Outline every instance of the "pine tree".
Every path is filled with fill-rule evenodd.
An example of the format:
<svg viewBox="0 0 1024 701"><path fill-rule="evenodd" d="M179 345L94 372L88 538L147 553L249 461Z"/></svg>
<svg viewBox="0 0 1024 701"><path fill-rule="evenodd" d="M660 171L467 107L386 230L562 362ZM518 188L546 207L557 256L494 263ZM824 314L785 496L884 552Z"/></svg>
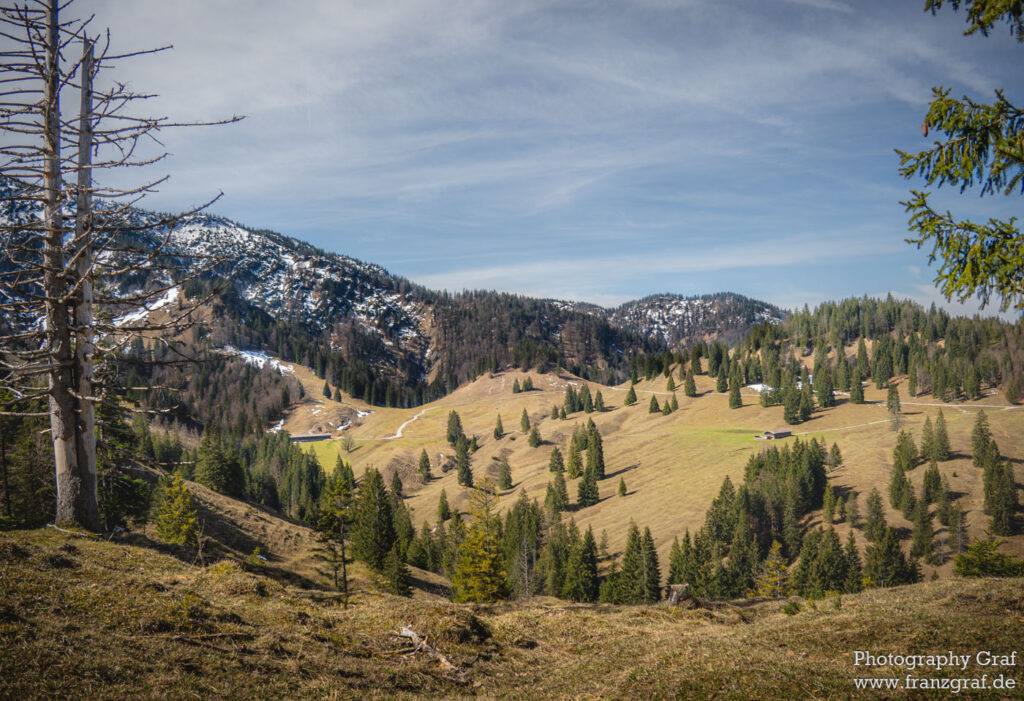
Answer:
<svg viewBox="0 0 1024 701"><path fill-rule="evenodd" d="M626 496L627 492L627 488L624 479L624 477L620 477L620 481L617 492L620 497Z"/></svg>
<svg viewBox="0 0 1024 701"><path fill-rule="evenodd" d="M910 553L912 557L925 559L925 561L933 564L934 538L934 530L932 522L932 516L929 511L928 504L924 494L917 501L913 522L913 528Z"/></svg>
<svg viewBox="0 0 1024 701"><path fill-rule="evenodd" d="M907 471L912 470L917 464L919 458L916 446L911 435L906 431L900 431L893 454L893 462L894 466L899 466L902 470Z"/></svg>
<svg viewBox="0 0 1024 701"><path fill-rule="evenodd" d="M455 446L460 436L464 436L464 434L460 418L455 410L451 410L448 417L447 432L447 440L450 445Z"/></svg>
<svg viewBox="0 0 1024 701"><path fill-rule="evenodd" d="M842 456L839 448L837 444L833 443L830 449L829 454L828 463L833 471L839 468L842 464Z"/></svg>
<svg viewBox="0 0 1024 701"><path fill-rule="evenodd" d="M457 483L465 487L473 487L473 476L470 466L469 447L464 435L460 435L456 444L456 453Z"/></svg>
<svg viewBox="0 0 1024 701"><path fill-rule="evenodd" d="M939 463L950 459L950 447L949 440L943 413L940 408L935 425L934 442L935 458Z"/></svg>
<svg viewBox="0 0 1024 701"><path fill-rule="evenodd" d="M582 473L581 457L577 449L570 445L566 467L566 473L568 478L573 479L580 477Z"/></svg>
<svg viewBox="0 0 1024 701"><path fill-rule="evenodd" d="M512 478L510 465L506 456L502 456L499 462L499 489L504 490L508 490L512 488Z"/></svg>
<svg viewBox="0 0 1024 701"><path fill-rule="evenodd" d="M502 422L500 414L497 415L496 424L493 433L495 439L499 439L503 437L504 431Z"/></svg>
<svg viewBox="0 0 1024 701"><path fill-rule="evenodd" d="M835 499L835 493L831 485L826 485L823 503L823 520L825 524L832 524L836 504Z"/></svg>
<svg viewBox="0 0 1024 701"><path fill-rule="evenodd" d="M624 406L631 406L637 402L637 396L634 388L631 384L624 401Z"/></svg>
<svg viewBox="0 0 1024 701"><path fill-rule="evenodd" d="M660 568L657 554L649 527L645 527L641 544L641 554L643 563L641 588L643 592L643 603L656 603L661 599Z"/></svg>
<svg viewBox="0 0 1024 701"><path fill-rule="evenodd" d="M844 557L846 569L846 578L843 590L847 593L855 593L863 590L863 572L860 555L856 543L852 528L848 533L847 541L844 551Z"/></svg>
<svg viewBox="0 0 1024 701"><path fill-rule="evenodd" d="M594 401L594 411L600 413L605 411L605 407L602 393L599 389L595 394Z"/></svg>
<svg viewBox="0 0 1024 701"><path fill-rule="evenodd" d="M729 389L729 408L733 409L742 408L742 400L738 382Z"/></svg>
<svg viewBox="0 0 1024 701"><path fill-rule="evenodd" d="M858 338L856 368L857 376L862 379L869 376L870 371L865 343L863 337Z"/></svg>
<svg viewBox="0 0 1024 701"><path fill-rule="evenodd" d="M579 394L579 400L580 408L586 413L592 413L594 409L592 397L588 385L584 383Z"/></svg>
<svg viewBox="0 0 1024 701"><path fill-rule="evenodd" d="M862 375L856 368L851 379L850 390L850 402L853 404L864 404L864 399Z"/></svg>
<svg viewBox="0 0 1024 701"><path fill-rule="evenodd" d="M497 502L490 485L486 480L479 490L474 491L471 501L470 513L472 520L467 527L465 536L458 549L452 583L455 591L454 600L462 602L494 602L505 596L505 572L503 559L500 517L497 512Z"/></svg>
<svg viewBox="0 0 1024 701"><path fill-rule="evenodd" d="M556 472L551 482L549 483L545 499L545 510L550 514L556 514L566 510L569 505L569 499L565 480L561 472Z"/></svg>
<svg viewBox="0 0 1024 701"><path fill-rule="evenodd" d="M891 429L895 431L899 429L900 425L900 412L901 410L898 389L895 384L889 384L886 405L891 422Z"/></svg>
<svg viewBox="0 0 1024 701"><path fill-rule="evenodd" d="M663 416L669 416L672 412L670 402L667 401L663 404L661 412Z"/></svg>
<svg viewBox="0 0 1024 701"><path fill-rule="evenodd" d="M986 414L983 409L977 414L972 433L972 458L974 466L979 468L983 467L985 453L991 440L991 435Z"/></svg>
<svg viewBox="0 0 1024 701"><path fill-rule="evenodd" d="M924 474L923 481L923 497L927 503L937 503L941 497L942 489L942 477L937 464L933 460L929 465Z"/></svg>
<svg viewBox="0 0 1024 701"><path fill-rule="evenodd" d="M542 440L536 425L530 429L528 437L528 445L532 448L536 448L540 446L542 442Z"/></svg>
<svg viewBox="0 0 1024 701"><path fill-rule="evenodd" d="M521 388L519 383L518 378L515 378L512 387L512 392L513 394L517 394L521 392Z"/></svg>
<svg viewBox="0 0 1024 701"><path fill-rule="evenodd" d="M676 387L673 378L669 375L666 386L666 391L671 392L675 391Z"/></svg>
<svg viewBox="0 0 1024 701"><path fill-rule="evenodd" d="M404 561L399 552L399 547L397 542L389 552L385 561L383 571L387 591L398 596L411 596L411 575Z"/></svg>
<svg viewBox="0 0 1024 701"><path fill-rule="evenodd" d="M688 397L696 397L697 393L694 376L692 371L688 371L684 384L684 394Z"/></svg>
<svg viewBox="0 0 1024 701"><path fill-rule="evenodd" d="M649 406L649 414L661 413L661 408L658 402L656 395L652 395L651 400Z"/></svg>
<svg viewBox="0 0 1024 701"><path fill-rule="evenodd" d="M441 524L451 518L452 514L446 495L446 491L442 488L439 498L437 514L438 512L438 523Z"/></svg>
<svg viewBox="0 0 1024 701"><path fill-rule="evenodd" d="M578 483L578 489L577 502L580 508L584 508L598 503L599 499L599 494L597 482L597 478L595 470L589 468L584 471L582 480Z"/></svg>
<svg viewBox="0 0 1024 701"><path fill-rule="evenodd" d="M322 390L323 396L328 399L330 399L332 395L331 390L329 385L326 381Z"/></svg>
<svg viewBox="0 0 1024 701"><path fill-rule="evenodd" d="M859 509L858 497L857 493L851 491L846 499L845 514L846 522L853 528L859 527L860 514Z"/></svg>
<svg viewBox="0 0 1024 701"><path fill-rule="evenodd" d="M431 479L431 466L429 457L425 449L423 449L420 456L418 469L422 479L425 483Z"/></svg>
<svg viewBox="0 0 1024 701"><path fill-rule="evenodd" d="M560 473L564 472L564 464L562 455L557 446L553 448L549 461L549 471Z"/></svg>
<svg viewBox="0 0 1024 701"><path fill-rule="evenodd" d="M874 586L887 587L916 582L920 576L913 565L908 562L899 545L895 530L887 527L880 540L867 548L865 555L864 575Z"/></svg>
<svg viewBox="0 0 1024 701"><path fill-rule="evenodd" d="M638 527L635 522L631 521L627 535L626 544L623 556L622 568L616 579L615 603L628 604L638 604L643 603L645 594L643 573L645 565L643 557L642 537Z"/></svg>
<svg viewBox="0 0 1024 701"><path fill-rule="evenodd" d="M936 461L935 439L934 432L930 417L926 417L922 430L921 439L921 457L929 461Z"/></svg>
<svg viewBox="0 0 1024 701"><path fill-rule="evenodd" d="M550 416L551 419L556 420L560 418L559 413L559 407L553 404L552 409Z"/></svg>
<svg viewBox="0 0 1024 701"><path fill-rule="evenodd" d="M587 437L586 470L593 470L597 480L605 479L605 463L603 453L603 441L595 425L587 433Z"/></svg>
<svg viewBox="0 0 1024 701"><path fill-rule="evenodd" d="M392 494L399 498L403 497L404 486L396 469L392 474L391 489Z"/></svg>
<svg viewBox="0 0 1024 701"><path fill-rule="evenodd" d="M354 555L379 571L383 568L388 554L396 542L396 535L394 527L392 504L379 471L371 467L367 469L359 486L354 507L353 528Z"/></svg>
<svg viewBox="0 0 1024 701"><path fill-rule="evenodd" d="M817 393L819 407L827 408L834 406L835 402L834 388L832 375L827 367L823 367L820 371L816 371L814 379L815 388Z"/></svg>
<svg viewBox="0 0 1024 701"><path fill-rule="evenodd" d="M767 557L761 564L759 573L754 585L754 590L758 596L768 598L782 598L789 595L789 574L785 560L782 555L782 545L777 541L773 541Z"/></svg>
<svg viewBox="0 0 1024 701"><path fill-rule="evenodd" d="M530 430L531 426L530 420L526 409L524 407L521 417L521 429L524 434L528 434Z"/></svg>
<svg viewBox="0 0 1024 701"><path fill-rule="evenodd" d="M991 490L992 496L990 500L991 532L996 535L1006 536L1013 535L1013 517L1019 506L1013 470L1009 461L997 457L995 463L991 468L993 473Z"/></svg>
<svg viewBox="0 0 1024 701"><path fill-rule="evenodd" d="M718 368L716 383L716 391L719 393L724 393L728 391L728 380L726 363L721 363Z"/></svg>
<svg viewBox="0 0 1024 701"><path fill-rule="evenodd" d="M573 547L566 562L565 573L561 591L561 597L572 601L583 602L593 602L597 600L599 589L597 569L597 549L592 530L589 526L581 541Z"/></svg>
<svg viewBox="0 0 1024 701"><path fill-rule="evenodd" d="M154 523L158 537L165 542L190 547L196 545L198 533L198 517L191 494L181 477L176 475L169 484L165 479L160 492L155 500L154 508L155 514Z"/></svg>
<svg viewBox="0 0 1024 701"><path fill-rule="evenodd" d="M216 491L238 498L243 496L245 489L245 473L235 451L227 449L216 434L211 431L205 431L199 448L194 480Z"/></svg>
<svg viewBox="0 0 1024 701"><path fill-rule="evenodd" d="M679 406L677 398L675 393L673 393L670 403L670 407L673 412L678 410Z"/></svg>
<svg viewBox="0 0 1024 701"><path fill-rule="evenodd" d="M884 513L884 507L881 496L876 488L873 488L867 499L866 511L866 520L864 530L864 534L867 539L872 542L879 542L884 535L887 525Z"/></svg>
<svg viewBox="0 0 1024 701"><path fill-rule="evenodd" d="M533 391L534 389L533 381L531 376L527 376L522 384L522 391L526 392L527 391Z"/></svg>

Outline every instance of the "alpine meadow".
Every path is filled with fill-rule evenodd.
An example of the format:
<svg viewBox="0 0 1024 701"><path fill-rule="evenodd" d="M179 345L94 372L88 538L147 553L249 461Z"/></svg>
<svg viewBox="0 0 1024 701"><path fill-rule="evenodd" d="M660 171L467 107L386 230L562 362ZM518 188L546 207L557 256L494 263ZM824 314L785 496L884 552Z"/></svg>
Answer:
<svg viewBox="0 0 1024 701"><path fill-rule="evenodd" d="M1024 3L1020 0L872 0L468 2L130 3L123 0L0 1L0 698L682 698L1018 698L1024 685L1024 242L1017 215L1024 200Z"/></svg>

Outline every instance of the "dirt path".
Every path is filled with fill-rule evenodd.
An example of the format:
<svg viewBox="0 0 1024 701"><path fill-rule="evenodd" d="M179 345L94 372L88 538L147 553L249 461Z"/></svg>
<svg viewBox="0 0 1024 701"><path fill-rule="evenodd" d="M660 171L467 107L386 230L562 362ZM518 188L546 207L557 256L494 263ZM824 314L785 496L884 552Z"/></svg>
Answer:
<svg viewBox="0 0 1024 701"><path fill-rule="evenodd" d="M426 408L421 410L411 418L399 426L394 435L375 439L378 440L386 440L384 441L394 440L402 437L405 429L412 423L425 413L431 409Z"/></svg>

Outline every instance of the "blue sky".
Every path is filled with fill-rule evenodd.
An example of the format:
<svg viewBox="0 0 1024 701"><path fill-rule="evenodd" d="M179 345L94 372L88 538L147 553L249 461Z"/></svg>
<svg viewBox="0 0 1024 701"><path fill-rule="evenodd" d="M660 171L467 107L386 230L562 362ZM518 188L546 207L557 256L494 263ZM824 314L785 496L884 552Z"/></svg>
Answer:
<svg viewBox="0 0 1024 701"><path fill-rule="evenodd" d="M904 243L907 221L900 204L910 186L898 176L895 147L916 151L930 143L919 130L933 84L987 100L997 86L1024 100L1023 49L1002 25L990 38L962 36L965 16L947 10L935 17L922 12L923 0L620 0L604 2L417 0L399 2L183 0L163 3L81 0L79 10L95 11L121 48L173 43L176 50L119 67L117 77L161 96L152 109L184 120L246 114L238 126L168 132L164 141L175 156L161 167L173 177L147 204L155 209L179 209L225 190L213 211L254 227L268 228L368 261L436 289L486 288L611 305L656 292L691 294L731 290L790 308L853 295L896 295L939 302L925 252ZM1020 214L1022 197L980 199L943 191L935 202L974 218Z"/></svg>

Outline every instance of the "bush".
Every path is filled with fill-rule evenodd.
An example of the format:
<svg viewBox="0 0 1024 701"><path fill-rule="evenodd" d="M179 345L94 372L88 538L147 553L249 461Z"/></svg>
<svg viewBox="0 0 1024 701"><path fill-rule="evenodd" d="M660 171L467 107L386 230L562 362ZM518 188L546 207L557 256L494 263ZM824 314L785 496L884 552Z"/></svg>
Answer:
<svg viewBox="0 0 1024 701"><path fill-rule="evenodd" d="M990 536L968 547L967 551L957 556L955 560L954 571L956 575L967 577L1007 577L1024 576L1024 560L998 551L999 546L1004 542Z"/></svg>
<svg viewBox="0 0 1024 701"><path fill-rule="evenodd" d="M802 608L798 601L788 601L784 606L782 610L785 614L792 616L800 612Z"/></svg>

